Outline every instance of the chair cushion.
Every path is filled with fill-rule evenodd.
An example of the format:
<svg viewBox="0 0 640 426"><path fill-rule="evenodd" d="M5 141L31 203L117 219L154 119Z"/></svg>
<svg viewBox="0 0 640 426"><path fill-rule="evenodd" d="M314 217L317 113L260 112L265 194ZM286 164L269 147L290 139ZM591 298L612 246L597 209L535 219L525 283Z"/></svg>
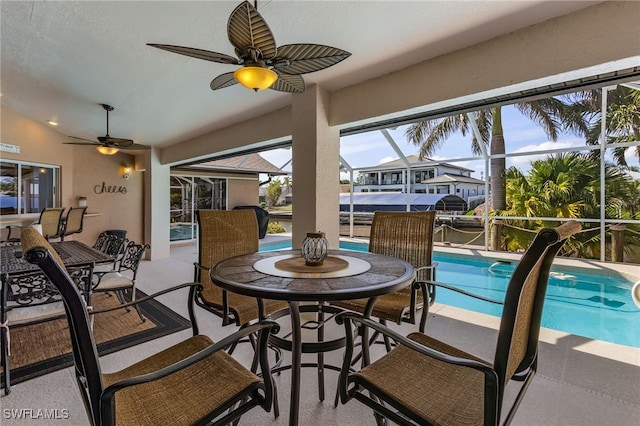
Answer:
<svg viewBox="0 0 640 426"><path fill-rule="evenodd" d="M119 289L131 287L133 283L132 279L118 272L111 272L104 275L96 288L93 289L96 291L111 289Z"/></svg>
<svg viewBox="0 0 640 426"><path fill-rule="evenodd" d="M484 375L476 370L441 362L400 345L374 363L353 374L355 381L366 388L375 389L388 396L389 400L407 408L421 418L423 423L443 425L482 425L484 421ZM436 350L453 356L471 359L490 365L487 362L421 333L411 333L408 338Z"/></svg>
<svg viewBox="0 0 640 426"><path fill-rule="evenodd" d="M382 295L377 298L371 316L400 324L405 316L411 308L411 289L407 288L394 293ZM364 313L368 299L355 299L350 300L331 302L332 304L342 308L365 314ZM419 290L416 294L416 308L421 309L423 305L422 300L422 294Z"/></svg>
<svg viewBox="0 0 640 426"><path fill-rule="evenodd" d="M102 273L115 272L113 263L108 263L95 265L93 269L93 273Z"/></svg>
<svg viewBox="0 0 640 426"><path fill-rule="evenodd" d="M153 382L137 385L118 391L116 395L116 423L122 425L185 425L194 423L225 402L233 398L251 385L260 381L259 377L249 371L224 351L219 351L202 361L171 375ZM181 360L205 348L213 343L207 336L197 335L116 373L102 375L105 387L129 377L152 372Z"/></svg>
<svg viewBox="0 0 640 426"><path fill-rule="evenodd" d="M257 298L240 295L232 292L228 292L227 297L229 308L237 316L239 324L246 324L259 318ZM222 307L223 303L222 294L223 290L206 279L203 283L204 289L202 293L202 300L206 303L215 306ZM288 303L284 301L280 301L263 299L264 306L266 315L288 307Z"/></svg>
<svg viewBox="0 0 640 426"><path fill-rule="evenodd" d="M27 305L19 307L12 307L7 313L8 322L10 327L30 323L38 322L65 315L65 312L63 302L59 301L59 302L48 303L37 305Z"/></svg>

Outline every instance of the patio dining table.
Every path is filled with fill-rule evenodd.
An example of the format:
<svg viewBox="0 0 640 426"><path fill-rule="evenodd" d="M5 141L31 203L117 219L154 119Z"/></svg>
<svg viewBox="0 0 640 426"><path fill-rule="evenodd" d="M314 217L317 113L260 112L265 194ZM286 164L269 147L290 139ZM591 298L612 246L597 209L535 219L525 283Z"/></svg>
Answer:
<svg viewBox="0 0 640 426"><path fill-rule="evenodd" d="M66 267L80 266L92 263L104 263L113 261L112 257L81 242L77 241L50 242L53 248L58 254ZM20 244L0 246L0 274L15 274L36 271L40 269L37 265L29 263L23 258Z"/></svg>
<svg viewBox="0 0 640 426"><path fill-rule="evenodd" d="M308 304L299 307L299 302L317 302L321 305L331 301L369 298L366 312L370 313L377 296L397 291L410 285L415 277L415 271L409 263L396 258L365 252L342 250L330 250L329 255L322 266L306 266L299 250L262 252L234 257L220 262L210 272L212 281L226 290L251 297L287 301L289 305L289 311L291 323L291 339L288 345L284 339L274 336L277 346L292 352L291 375L291 390L289 420L289 425L298 425L300 393L300 377L302 364L301 357L303 352L318 353L320 358L323 352L333 350L343 344L343 339L325 342L302 342L300 315L301 308L308 308ZM319 374L320 399L323 400L322 365L319 358ZM368 341L365 333L362 341ZM317 312L322 313L321 306Z"/></svg>
<svg viewBox="0 0 640 426"><path fill-rule="evenodd" d="M62 241L60 242L50 242L51 245L67 268L79 267L83 267L90 264L96 264L113 262L113 257L98 250L94 249L79 241ZM27 261L23 258L21 245L19 244L8 245L0 247L0 276L5 274L12 275L39 271L39 267ZM87 303L90 304L91 300L91 289L88 287L82 290Z"/></svg>

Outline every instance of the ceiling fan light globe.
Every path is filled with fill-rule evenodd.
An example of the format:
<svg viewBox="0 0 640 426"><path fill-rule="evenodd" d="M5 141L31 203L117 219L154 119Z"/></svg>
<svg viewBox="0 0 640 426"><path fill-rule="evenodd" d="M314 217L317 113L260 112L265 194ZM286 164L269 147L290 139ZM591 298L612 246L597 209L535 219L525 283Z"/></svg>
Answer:
<svg viewBox="0 0 640 426"><path fill-rule="evenodd" d="M96 148L101 154L106 155L112 155L116 154L119 150L119 149L115 147L101 146L96 147Z"/></svg>
<svg viewBox="0 0 640 426"><path fill-rule="evenodd" d="M269 88L277 80L278 76L274 71L265 67L246 66L239 69L234 72L234 78L241 84L247 88L256 91L255 92Z"/></svg>

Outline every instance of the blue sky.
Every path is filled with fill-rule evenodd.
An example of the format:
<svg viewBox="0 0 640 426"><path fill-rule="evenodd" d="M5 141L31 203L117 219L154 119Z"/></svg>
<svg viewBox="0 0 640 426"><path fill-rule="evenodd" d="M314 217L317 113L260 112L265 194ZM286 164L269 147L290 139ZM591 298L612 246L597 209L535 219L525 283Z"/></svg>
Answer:
<svg viewBox="0 0 640 426"><path fill-rule="evenodd" d="M584 145L583 139L571 134L561 134L557 142L549 141L543 130L533 123L512 106L504 106L503 111L503 124L505 141L507 153L522 152L536 152L549 149L565 148ZM399 158L379 130L341 138L341 152L343 158L354 168L373 166ZM451 162L452 159L473 157L471 150L471 136L465 137L458 133L451 136L431 158ZM401 150L406 155L417 155L418 147L408 142L405 135L405 125L389 132ZM291 158L291 150L280 149L260 154L279 168ZM532 160L545 158L547 154L514 157L507 159L507 167L516 166L526 173ZM471 176L480 179L484 168L484 161L465 161L453 163L474 170ZM640 165L629 150L628 160L630 165ZM349 175L343 173L341 178L346 179ZM285 170L292 170L289 165Z"/></svg>

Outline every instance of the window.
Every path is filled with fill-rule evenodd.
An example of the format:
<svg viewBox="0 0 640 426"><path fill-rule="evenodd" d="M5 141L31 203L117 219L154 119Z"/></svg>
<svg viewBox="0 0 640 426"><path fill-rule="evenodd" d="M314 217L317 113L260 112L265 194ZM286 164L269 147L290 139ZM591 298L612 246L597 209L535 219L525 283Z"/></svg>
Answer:
<svg viewBox="0 0 640 426"><path fill-rule="evenodd" d="M43 164L7 161L1 161L0 166L0 211L1 215L37 213L48 207L57 207L59 203L59 167Z"/></svg>

